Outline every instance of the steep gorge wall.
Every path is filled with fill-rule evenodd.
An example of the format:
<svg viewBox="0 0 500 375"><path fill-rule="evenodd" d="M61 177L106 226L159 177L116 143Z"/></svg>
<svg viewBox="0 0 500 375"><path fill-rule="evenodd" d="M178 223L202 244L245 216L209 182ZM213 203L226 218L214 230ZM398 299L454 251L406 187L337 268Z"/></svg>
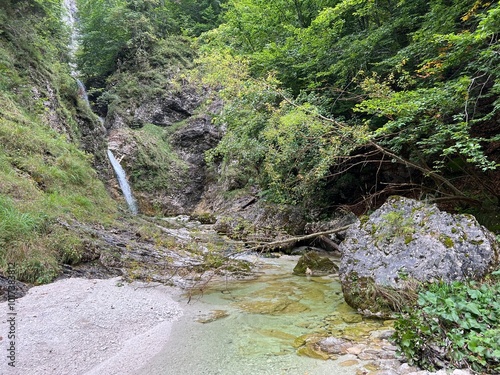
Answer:
<svg viewBox="0 0 500 375"><path fill-rule="evenodd" d="M15 264L16 279L38 283L50 281L60 273L60 263L76 263L85 257L86 240L81 234L68 231L60 223L76 220L82 222L101 223L113 216L116 209L96 171L107 174L106 162L103 157L105 134L96 117L85 107L79 96L77 83L70 74L67 46L69 35L61 21L59 4L29 0L19 1L7 1L0 2L0 231L0 272L4 272L8 263Z"/></svg>

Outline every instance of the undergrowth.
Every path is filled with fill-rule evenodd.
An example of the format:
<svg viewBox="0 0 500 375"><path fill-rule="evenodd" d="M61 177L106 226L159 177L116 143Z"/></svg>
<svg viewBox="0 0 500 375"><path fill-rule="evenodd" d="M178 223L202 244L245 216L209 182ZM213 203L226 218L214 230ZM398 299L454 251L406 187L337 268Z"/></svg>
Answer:
<svg viewBox="0 0 500 375"><path fill-rule="evenodd" d="M478 373L491 374L500 374L500 271L495 271L489 280L481 283L473 281L446 283L442 282L429 284L419 294L417 305L402 314L395 324L396 331L394 337L401 351L408 359L412 363L429 370L435 370L439 368L470 368Z"/></svg>
<svg viewBox="0 0 500 375"><path fill-rule="evenodd" d="M43 283L51 281L59 274L62 263L72 264L81 261L85 251L84 240L79 233L65 229L61 223L76 220L81 222L105 224L111 222L116 211L116 207L92 166L93 156L86 153L79 148L80 131L75 115L81 104L78 99L76 81L69 75L68 57L66 47L67 30L52 17L61 16L55 2L8 1L0 5L0 238L0 274L5 273L9 263L14 265L15 276L18 280L33 283Z"/></svg>

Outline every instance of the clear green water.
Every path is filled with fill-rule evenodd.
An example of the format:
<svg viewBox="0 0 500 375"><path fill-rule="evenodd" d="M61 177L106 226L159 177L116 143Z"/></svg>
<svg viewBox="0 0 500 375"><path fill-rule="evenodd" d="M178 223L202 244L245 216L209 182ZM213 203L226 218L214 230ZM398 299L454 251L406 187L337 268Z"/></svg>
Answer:
<svg viewBox="0 0 500 375"><path fill-rule="evenodd" d="M186 315L174 325L172 336L154 360L144 366L140 374L204 375L217 374L355 374L355 368L339 367L339 361L319 360L297 355L294 340L299 336L316 332L324 334L332 327L325 322L338 320L339 328L346 326L339 316L355 316L355 312L344 303L339 283L332 277L301 277L291 274L298 258L283 257L279 259L265 260L264 273L254 280L221 282L213 283L198 296L192 296L190 303L180 300L186 307Z"/></svg>

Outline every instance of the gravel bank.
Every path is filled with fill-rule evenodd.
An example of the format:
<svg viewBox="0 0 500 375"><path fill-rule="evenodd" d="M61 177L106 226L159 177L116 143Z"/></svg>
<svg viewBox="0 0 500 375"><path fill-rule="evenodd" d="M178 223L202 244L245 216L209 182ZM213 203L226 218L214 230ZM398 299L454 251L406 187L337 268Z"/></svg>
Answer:
<svg viewBox="0 0 500 375"><path fill-rule="evenodd" d="M8 302L0 303L0 373L7 375L16 374L23 375L128 374L142 367L144 363L157 354L169 337L172 325L183 313L178 304L171 297L179 292L172 288L139 283L126 284L121 282L120 278L101 280L93 280L76 278L61 280L51 284L32 288L25 297L16 300L14 305L15 318L15 368L9 367L7 355L9 347L8 336L10 326L8 319L14 316L9 314Z"/></svg>

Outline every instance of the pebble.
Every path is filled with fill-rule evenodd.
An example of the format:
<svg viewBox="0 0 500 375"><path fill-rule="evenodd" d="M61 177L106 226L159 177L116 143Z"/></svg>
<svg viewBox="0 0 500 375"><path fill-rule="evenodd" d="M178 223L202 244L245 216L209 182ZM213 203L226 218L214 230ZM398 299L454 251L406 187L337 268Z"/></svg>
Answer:
<svg viewBox="0 0 500 375"><path fill-rule="evenodd" d="M361 360L374 360L378 358L375 355L368 353L363 352L359 354L358 357Z"/></svg>
<svg viewBox="0 0 500 375"><path fill-rule="evenodd" d="M357 345L346 349L346 352L349 354L359 355L366 347L366 345Z"/></svg>

